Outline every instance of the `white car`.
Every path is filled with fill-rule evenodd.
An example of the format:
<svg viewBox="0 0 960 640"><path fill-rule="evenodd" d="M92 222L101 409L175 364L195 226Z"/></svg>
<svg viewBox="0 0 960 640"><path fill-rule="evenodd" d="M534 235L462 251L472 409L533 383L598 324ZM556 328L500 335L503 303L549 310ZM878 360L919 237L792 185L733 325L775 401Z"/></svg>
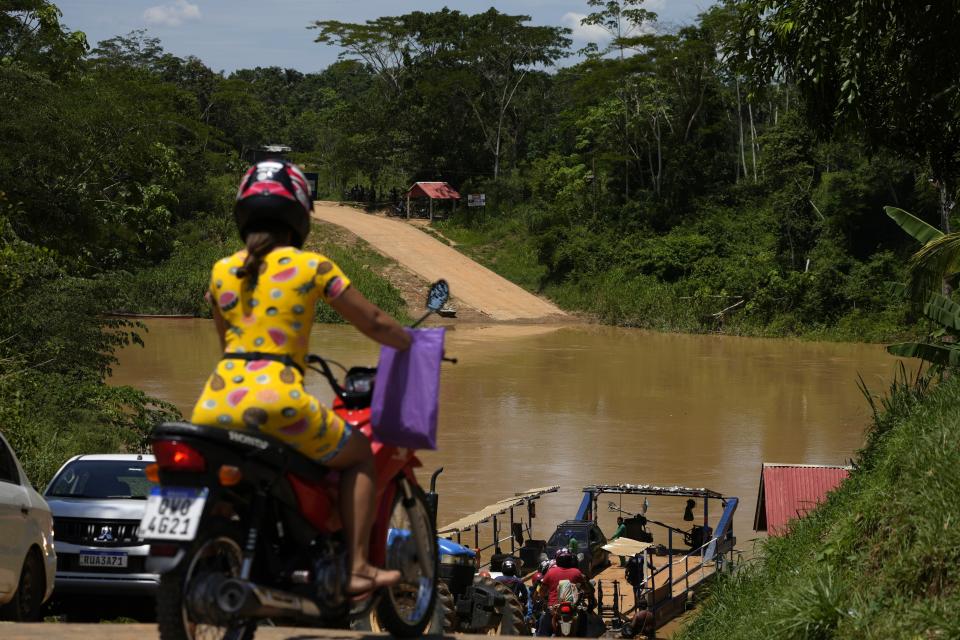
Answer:
<svg viewBox="0 0 960 640"><path fill-rule="evenodd" d="M53 523L50 509L45 501L33 488L8 443L0 432L0 618L18 621L39 621L42 604L49 599L55 585L56 557L53 540Z"/></svg>
<svg viewBox="0 0 960 640"><path fill-rule="evenodd" d="M154 456L145 454L76 455L65 463L50 482L44 494L54 515L55 542L58 559L56 575L56 600L70 610L72 602L88 608L83 601L88 597L98 598L99 606L132 598L153 599L159 584L159 575L147 572L145 566L150 547L139 539L138 530L151 484L144 475L144 468L154 461Z"/></svg>

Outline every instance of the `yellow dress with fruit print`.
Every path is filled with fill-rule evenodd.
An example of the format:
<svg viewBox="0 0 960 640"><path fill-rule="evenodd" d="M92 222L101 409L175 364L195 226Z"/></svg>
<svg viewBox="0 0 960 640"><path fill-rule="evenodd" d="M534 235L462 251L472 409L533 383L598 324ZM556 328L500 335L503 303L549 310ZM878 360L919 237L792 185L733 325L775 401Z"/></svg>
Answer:
<svg viewBox="0 0 960 640"><path fill-rule="evenodd" d="M350 427L304 390L302 373L309 344L309 336L318 299L328 302L338 298L351 282L332 261L320 254L286 247L273 250L264 258L256 285L252 289L247 281L236 276L248 253L241 251L216 263L213 267L207 297L219 307L227 327L225 339L227 353L263 353L290 357L295 366L268 359L221 359L193 409L191 420L195 424L237 429L256 429L282 440L313 459L324 463L338 453L350 434Z"/></svg>

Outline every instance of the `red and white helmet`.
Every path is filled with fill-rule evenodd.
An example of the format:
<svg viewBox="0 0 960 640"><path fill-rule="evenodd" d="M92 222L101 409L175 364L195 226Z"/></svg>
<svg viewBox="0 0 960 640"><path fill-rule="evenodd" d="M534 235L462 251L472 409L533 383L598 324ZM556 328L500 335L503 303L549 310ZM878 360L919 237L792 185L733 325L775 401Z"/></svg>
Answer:
<svg viewBox="0 0 960 640"><path fill-rule="evenodd" d="M249 168L240 183L235 202L234 215L241 237L245 239L249 230L279 222L289 227L293 233L293 245L301 247L310 229L310 216L312 205L307 180L301 170L293 164L284 160L265 160Z"/></svg>

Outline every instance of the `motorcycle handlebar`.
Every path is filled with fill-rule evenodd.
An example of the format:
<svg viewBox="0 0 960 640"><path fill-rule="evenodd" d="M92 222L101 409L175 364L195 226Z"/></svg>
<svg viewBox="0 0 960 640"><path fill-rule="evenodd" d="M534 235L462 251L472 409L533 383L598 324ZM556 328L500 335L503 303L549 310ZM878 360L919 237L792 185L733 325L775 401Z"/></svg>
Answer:
<svg viewBox="0 0 960 640"><path fill-rule="evenodd" d="M321 374L326 378L334 393L338 397L343 401L347 401L348 391L343 388L337 380L332 371L327 361L321 356L314 354L309 354L306 358L306 363L309 369ZM443 356L441 361L453 364L457 364L459 359ZM315 364L319 365L319 368L311 365ZM371 367L374 371L376 367Z"/></svg>
<svg viewBox="0 0 960 640"><path fill-rule="evenodd" d="M346 390L342 388L336 379L326 360L319 355L311 354L306 357L306 363L310 369L319 373L325 377L330 385L336 396L340 398L342 401L346 399ZM319 364L321 368L310 366L314 364Z"/></svg>

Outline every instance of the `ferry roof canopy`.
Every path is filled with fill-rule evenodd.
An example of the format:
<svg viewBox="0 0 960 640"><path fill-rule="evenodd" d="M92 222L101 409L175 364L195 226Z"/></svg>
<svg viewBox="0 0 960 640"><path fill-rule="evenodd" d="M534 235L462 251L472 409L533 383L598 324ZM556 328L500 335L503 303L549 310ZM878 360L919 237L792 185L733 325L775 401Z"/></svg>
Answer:
<svg viewBox="0 0 960 640"><path fill-rule="evenodd" d="M407 197L414 198L426 197L431 199L448 200L457 200L461 199L461 195L446 182L416 182L410 188L407 193Z"/></svg>
<svg viewBox="0 0 960 640"><path fill-rule="evenodd" d="M801 517L825 500L827 493L837 488L848 477L851 466L763 463L762 467L754 525L754 531L765 531L774 536L786 534L790 520Z"/></svg>
<svg viewBox="0 0 960 640"><path fill-rule="evenodd" d="M474 527L487 521L492 517L502 514L512 508L524 505L539 498L544 494L557 492L560 485L536 488L517 493L512 497L506 498L487 506L480 510L464 517L453 523L438 528L438 535L468 531Z"/></svg>
<svg viewBox="0 0 960 640"><path fill-rule="evenodd" d="M582 491L597 494L649 495L660 496L674 496L724 499L723 494L704 488L690 488L677 485L669 487L664 487L647 484L618 484L616 485L595 485L584 487Z"/></svg>

